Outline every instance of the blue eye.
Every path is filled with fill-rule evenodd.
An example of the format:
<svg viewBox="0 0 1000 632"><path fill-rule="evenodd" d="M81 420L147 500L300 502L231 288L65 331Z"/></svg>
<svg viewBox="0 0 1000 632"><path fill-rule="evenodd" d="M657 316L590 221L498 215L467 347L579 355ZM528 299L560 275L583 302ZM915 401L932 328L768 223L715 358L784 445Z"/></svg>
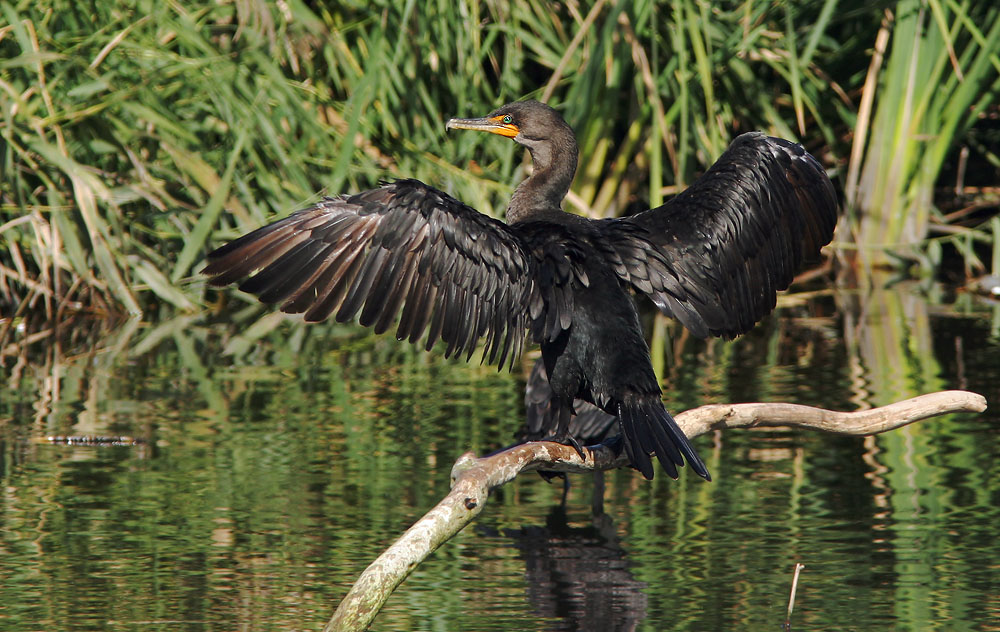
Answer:
<svg viewBox="0 0 1000 632"><path fill-rule="evenodd" d="M502 120L504 124L510 124L512 121L512 117L509 115L505 115Z"/></svg>

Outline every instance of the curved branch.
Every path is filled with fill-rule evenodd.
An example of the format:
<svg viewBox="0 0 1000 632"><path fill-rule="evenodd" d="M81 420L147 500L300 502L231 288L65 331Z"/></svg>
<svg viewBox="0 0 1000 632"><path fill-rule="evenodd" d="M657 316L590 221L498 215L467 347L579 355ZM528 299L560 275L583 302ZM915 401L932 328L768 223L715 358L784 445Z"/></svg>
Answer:
<svg viewBox="0 0 1000 632"><path fill-rule="evenodd" d="M681 413L675 418L688 437L695 437L712 430L745 427L764 427L787 426L845 435L870 435L882 433L927 418L956 412L983 412L986 408L986 399L980 394L954 390L926 394L877 408L852 412L840 412L800 405L781 403L758 403L715 405L707 405Z"/></svg>
<svg viewBox="0 0 1000 632"><path fill-rule="evenodd" d="M482 511L491 490L513 480L521 472L541 469L568 472L607 470L627 466L627 458L606 443L585 448L585 459L573 447L550 442L532 442L512 447L481 459L469 452L459 457L452 469L452 488L449 494L408 530L363 572L325 627L323 632L341 632L363 630L367 628L392 592L422 560L465 527ZM980 395L965 391L944 391L916 397L875 409L846 413L799 405L758 403L707 405L678 414L675 419L687 436L695 437L710 431L743 427L776 426L798 427L846 435L867 435L880 433L930 417L956 412L981 412L986 409L986 399Z"/></svg>

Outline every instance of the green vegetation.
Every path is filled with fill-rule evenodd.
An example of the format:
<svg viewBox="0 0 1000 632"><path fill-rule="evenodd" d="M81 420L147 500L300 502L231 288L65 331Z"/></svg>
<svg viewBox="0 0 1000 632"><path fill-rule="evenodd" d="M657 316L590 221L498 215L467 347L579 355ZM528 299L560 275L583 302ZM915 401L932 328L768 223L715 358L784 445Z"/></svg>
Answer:
<svg viewBox="0 0 1000 632"><path fill-rule="evenodd" d="M875 52L862 93L845 192L851 208L857 210L851 225L863 258L885 264L885 246L920 256L931 220L940 223L940 214L934 218L933 195L944 163L987 107L995 103L1000 62L1000 9L993 7L984 15L972 14L968 3L908 0L897 3L894 14L887 13L875 43ZM961 234L960 249L969 237L989 241L992 230L988 222L981 229ZM999 164L995 147L983 151L993 164ZM941 256L937 243L930 253L935 261Z"/></svg>
<svg viewBox="0 0 1000 632"><path fill-rule="evenodd" d="M1000 160L983 124L1000 90L1000 9L995 3L905 0L887 4L819 2L805 4L673 2L548 4L517 0L509 4L350 2L308 7L300 2L184 3L0 2L0 314L39 314L52 321L71 311L159 314L197 309L207 300L196 272L210 247L314 200L319 192L352 191L392 177L420 177L487 212L499 215L523 157L513 144L445 134L442 123L450 115L479 115L506 101L531 96L557 104L578 132L584 157L569 207L596 216L616 215L658 202L693 180L739 132L759 128L801 141L839 174L853 207L838 237L841 247L857 242L862 263L884 263L884 247L937 265L945 241L957 246L973 270L989 257L1000 266L1000 254L978 247L999 242L1000 222L988 218L951 226L934 207L934 188L963 145L971 151L968 163L993 173Z"/></svg>

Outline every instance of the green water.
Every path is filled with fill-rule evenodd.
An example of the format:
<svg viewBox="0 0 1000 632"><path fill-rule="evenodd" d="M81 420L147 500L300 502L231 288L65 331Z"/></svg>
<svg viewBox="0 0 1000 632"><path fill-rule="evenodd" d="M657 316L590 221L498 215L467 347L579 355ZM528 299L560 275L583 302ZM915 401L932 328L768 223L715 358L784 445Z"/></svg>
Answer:
<svg viewBox="0 0 1000 632"><path fill-rule="evenodd" d="M149 324L133 323L8 347L0 396L0 630L318 630L355 578L380 551L446 492L451 464L467 449L482 453L509 443L522 415L522 376L453 361L345 326L303 326L260 311ZM373 625L374 630L781 630L795 562L805 563L792 622L794 630L1000 630L1000 479L996 465L1000 440L1000 344L995 306L929 307L920 293L906 290L862 296L835 293L784 308L745 338L732 342L685 340L673 327L662 358L665 393L673 410L722 401L789 401L850 410L944 388L964 387L984 394L995 410L930 420L871 439L778 430L729 431L695 442L713 474L712 484L684 474L678 483L659 475L651 484L629 470L608 475L604 520L591 520L591 477L575 476L564 514L558 509L563 487L530 475L496 493L477 522L431 556L394 594ZM46 435L128 435L141 441L133 446L75 446L45 443Z"/></svg>

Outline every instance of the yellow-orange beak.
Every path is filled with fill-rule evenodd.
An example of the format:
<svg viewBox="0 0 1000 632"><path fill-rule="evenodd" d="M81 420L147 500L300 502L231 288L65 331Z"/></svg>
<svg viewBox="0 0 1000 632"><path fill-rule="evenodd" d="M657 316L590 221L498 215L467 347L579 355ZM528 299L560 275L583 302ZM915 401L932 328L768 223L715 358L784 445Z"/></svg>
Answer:
<svg viewBox="0 0 1000 632"><path fill-rule="evenodd" d="M503 123L504 116L496 116L494 117L475 118L471 119L453 118L446 123L446 129L464 129L489 132L510 138L516 137L520 132L519 128L512 123Z"/></svg>

